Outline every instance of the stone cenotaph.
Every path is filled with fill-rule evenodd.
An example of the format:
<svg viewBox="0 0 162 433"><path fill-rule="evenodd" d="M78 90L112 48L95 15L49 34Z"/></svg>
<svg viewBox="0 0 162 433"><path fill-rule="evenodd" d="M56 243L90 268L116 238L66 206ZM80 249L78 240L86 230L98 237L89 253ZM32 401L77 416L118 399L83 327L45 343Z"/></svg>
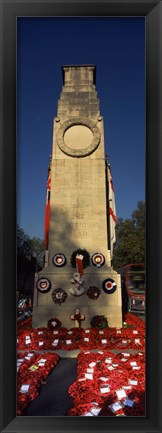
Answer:
<svg viewBox="0 0 162 433"><path fill-rule="evenodd" d="M111 267L111 249L109 216L109 181L108 164L105 157L104 140L104 125L103 118L100 113L99 104L95 85L96 75L96 67L92 65L62 66L63 86L58 104L57 115L54 119L52 153L50 171L51 186L50 191L50 210L48 251L46 251L46 262L45 266L38 276L36 301L33 310L33 327L47 326L47 321L53 317L58 318L64 327L73 327L71 317L77 308L85 318L81 326L85 328L90 326L91 319L97 315L104 315L107 319L109 327L122 327L121 286L120 275ZM77 267L76 256L80 260L81 268ZM83 267L85 258L87 264ZM78 274L78 269L83 271Z"/></svg>

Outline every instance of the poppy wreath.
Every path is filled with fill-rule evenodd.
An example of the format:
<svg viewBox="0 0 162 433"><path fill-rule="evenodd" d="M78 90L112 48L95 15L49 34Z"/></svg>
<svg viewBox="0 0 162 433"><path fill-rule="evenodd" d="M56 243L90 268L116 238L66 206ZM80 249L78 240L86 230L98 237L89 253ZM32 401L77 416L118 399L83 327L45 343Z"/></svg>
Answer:
<svg viewBox="0 0 162 433"><path fill-rule="evenodd" d="M115 292L117 287L116 282L112 279L110 278L108 278L104 280L102 284L102 287L105 293L107 294L111 294Z"/></svg>
<svg viewBox="0 0 162 433"><path fill-rule="evenodd" d="M70 259L72 267L76 268L76 256L79 254L83 255L83 268L85 268L90 265L90 256L89 252L85 249L80 249L80 248L76 250L72 253L72 254Z"/></svg>
<svg viewBox="0 0 162 433"><path fill-rule="evenodd" d="M65 255L61 253L58 253L57 255L56 253L52 259L53 264L57 267L62 267L66 265L66 260L67 262Z"/></svg>
<svg viewBox="0 0 162 433"><path fill-rule="evenodd" d="M146 330L145 329L145 322L138 317L137 317L131 313L127 313L125 319L126 324L132 327L136 327L134 328L139 329L142 331Z"/></svg>
<svg viewBox="0 0 162 433"><path fill-rule="evenodd" d="M22 333L20 332L24 329L30 329L32 326L32 318L28 318L24 320L17 323L17 334Z"/></svg>
<svg viewBox="0 0 162 433"><path fill-rule="evenodd" d="M58 320L60 319L54 318L50 318L52 319L48 320L47 326L49 326L47 327L51 329L60 328L62 324L60 323L62 322Z"/></svg>
<svg viewBox="0 0 162 433"><path fill-rule="evenodd" d="M105 316L101 315L97 315L95 316L91 319L91 323L90 321L92 327L97 328L103 328L108 327L108 325L107 318Z"/></svg>
<svg viewBox="0 0 162 433"><path fill-rule="evenodd" d="M103 254L99 253L94 253L91 258L92 262L93 265L97 267L101 267L102 266L105 264L105 258Z"/></svg>
<svg viewBox="0 0 162 433"><path fill-rule="evenodd" d="M51 283L49 279L47 278L40 278L37 282L36 287L37 285L37 289L42 293L46 293L49 292L51 287Z"/></svg>
<svg viewBox="0 0 162 433"><path fill-rule="evenodd" d="M144 402L145 394L145 366L144 359L141 359L140 354L136 355L126 353L115 355L109 351L100 352L96 353L84 352L78 354L78 365L77 370L78 376L75 382L71 384L68 391L73 400L74 408L70 409L68 415L71 416L122 416L144 416L145 414ZM128 366L125 369L124 357ZM134 371L138 368L138 372Z"/></svg>
<svg viewBox="0 0 162 433"><path fill-rule="evenodd" d="M86 293L89 298L92 299L97 299L99 296L101 292L101 291L98 287L94 286L90 286L87 291Z"/></svg>
<svg viewBox="0 0 162 433"><path fill-rule="evenodd" d="M59 355L48 352L50 353L45 353L40 355L31 353L30 354L26 352L26 353L19 355L22 357L17 360L17 404L17 415L21 415L26 406L39 395L39 388L43 380L48 376L59 360Z"/></svg>
<svg viewBox="0 0 162 433"><path fill-rule="evenodd" d="M68 295L67 294L63 289L59 288L58 288L54 290L53 290L52 294L52 298L55 303L60 305L61 303L65 302L66 299Z"/></svg>

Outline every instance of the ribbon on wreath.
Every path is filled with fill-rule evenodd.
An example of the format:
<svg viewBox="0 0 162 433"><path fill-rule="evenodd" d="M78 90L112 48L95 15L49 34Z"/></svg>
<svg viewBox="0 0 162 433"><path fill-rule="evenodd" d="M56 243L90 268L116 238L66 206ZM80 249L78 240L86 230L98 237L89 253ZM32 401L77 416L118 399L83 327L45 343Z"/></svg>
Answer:
<svg viewBox="0 0 162 433"><path fill-rule="evenodd" d="M77 254L76 257L76 265L77 273L81 274L80 275L80 276L83 275L83 255L81 254Z"/></svg>

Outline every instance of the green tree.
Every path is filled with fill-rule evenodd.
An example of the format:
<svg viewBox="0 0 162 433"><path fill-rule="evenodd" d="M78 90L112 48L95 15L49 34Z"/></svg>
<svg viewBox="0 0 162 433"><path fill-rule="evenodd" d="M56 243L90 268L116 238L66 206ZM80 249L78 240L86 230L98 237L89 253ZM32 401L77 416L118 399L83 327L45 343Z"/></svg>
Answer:
<svg viewBox="0 0 162 433"><path fill-rule="evenodd" d="M116 243L114 249L114 254L112 263L115 270L120 267L130 263L140 263L144 262L145 258L145 206L143 201L139 201L137 204L137 208L133 211L131 219L125 219L119 218L117 222L116 229Z"/></svg>
<svg viewBox="0 0 162 433"><path fill-rule="evenodd" d="M30 241L31 248L33 253L33 255L36 259L37 266L37 270L39 271L43 268L44 264L45 246L44 241L39 238L33 237Z"/></svg>
<svg viewBox="0 0 162 433"><path fill-rule="evenodd" d="M28 234L21 228L17 225L17 253L21 255L21 256L25 256L28 260L31 257L35 257L36 261L37 269L39 271L43 268L44 264L44 252L45 250L44 241L39 238L34 237L30 238Z"/></svg>
<svg viewBox="0 0 162 433"><path fill-rule="evenodd" d="M25 258L30 258L32 255L32 251L30 243L30 238L28 234L21 228L17 225L17 253L21 255L27 257Z"/></svg>

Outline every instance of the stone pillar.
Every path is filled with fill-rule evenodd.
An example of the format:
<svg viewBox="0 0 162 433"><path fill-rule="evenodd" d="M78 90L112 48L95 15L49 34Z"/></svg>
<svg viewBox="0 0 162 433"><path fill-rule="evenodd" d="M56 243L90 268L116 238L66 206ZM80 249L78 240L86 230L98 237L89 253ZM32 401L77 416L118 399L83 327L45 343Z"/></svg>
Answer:
<svg viewBox="0 0 162 433"><path fill-rule="evenodd" d="M76 308L80 308L85 317L84 327L90 326L90 321L93 316L103 314L107 317L109 326L122 326L121 293L120 276L112 269L111 264L110 252L108 248L108 202L106 180L106 171L104 141L104 129L103 118L100 114L99 103L95 86L96 69L94 65L85 65L83 66L66 66L62 67L63 75L63 86L58 105L57 115L54 119L51 170L50 224L49 239L48 265L39 274L39 278L47 278L52 286L48 292L38 292L38 302L33 312L33 326L39 326L46 325L48 319L55 316L61 320L64 326L70 327L71 315ZM70 281L75 270L71 265L70 259L73 252L79 248L87 250L91 258L96 253L101 253L104 259L103 267L95 266L91 261L90 265L84 269L85 288L95 285L101 289L101 293L97 300L90 299L85 293L78 298L68 293L71 286ZM61 288L67 292L68 296L65 302L59 305L53 302L51 294L55 288ZM109 293L103 290L103 281L110 277L116 285L115 291ZM66 262L64 266L56 266L52 259L61 253L65 256Z"/></svg>

